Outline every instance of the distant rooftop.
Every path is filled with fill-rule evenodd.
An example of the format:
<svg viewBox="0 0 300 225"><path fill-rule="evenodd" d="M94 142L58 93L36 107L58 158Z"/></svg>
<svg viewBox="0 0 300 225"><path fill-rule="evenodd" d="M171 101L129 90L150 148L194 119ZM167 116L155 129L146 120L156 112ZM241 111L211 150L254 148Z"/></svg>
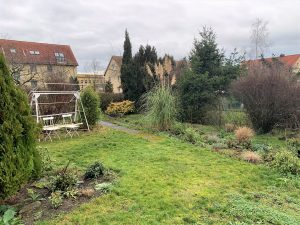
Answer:
<svg viewBox="0 0 300 225"><path fill-rule="evenodd" d="M263 60L270 61L273 59L277 59L281 62L289 66L294 67L296 63L297 63L300 58L300 54L295 54L291 55L282 55L278 57L263 58L265 59ZM255 62L253 63L261 61L263 59L258 59L254 60L250 60L247 62Z"/></svg>
<svg viewBox="0 0 300 225"><path fill-rule="evenodd" d="M10 62L26 64L42 64L59 65L63 65L78 66L78 63L74 55L70 46L68 45L53 44L22 41L2 39L0 39L0 53L3 53L7 60Z"/></svg>

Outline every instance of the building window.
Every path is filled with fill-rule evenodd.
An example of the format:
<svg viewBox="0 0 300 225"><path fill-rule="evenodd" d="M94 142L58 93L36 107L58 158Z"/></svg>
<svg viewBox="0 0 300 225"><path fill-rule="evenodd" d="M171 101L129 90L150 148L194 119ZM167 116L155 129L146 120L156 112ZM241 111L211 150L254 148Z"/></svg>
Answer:
<svg viewBox="0 0 300 225"><path fill-rule="evenodd" d="M65 61L65 57L63 53L55 52L54 54L57 62L60 63L64 63Z"/></svg>
<svg viewBox="0 0 300 225"><path fill-rule="evenodd" d="M30 67L30 72L32 73L36 73L37 72L37 68L35 64L31 64Z"/></svg>
<svg viewBox="0 0 300 225"><path fill-rule="evenodd" d="M13 73L13 77L15 81L20 81L20 71L17 71Z"/></svg>
<svg viewBox="0 0 300 225"><path fill-rule="evenodd" d="M111 67L114 72L116 69L115 63L114 65L113 63Z"/></svg>
<svg viewBox="0 0 300 225"><path fill-rule="evenodd" d="M87 80L85 80L86 85L87 84Z"/></svg>
<svg viewBox="0 0 300 225"><path fill-rule="evenodd" d="M32 55L39 55L40 54L39 51L34 51L32 50L28 52Z"/></svg>
<svg viewBox="0 0 300 225"><path fill-rule="evenodd" d="M52 72L53 70L52 65L47 65L47 70L48 72Z"/></svg>
<svg viewBox="0 0 300 225"><path fill-rule="evenodd" d="M11 49L10 50L11 53L16 53L16 49L13 48Z"/></svg>
<svg viewBox="0 0 300 225"><path fill-rule="evenodd" d="M31 86L32 88L36 88L37 86L37 81L36 80L32 80L31 82Z"/></svg>
<svg viewBox="0 0 300 225"><path fill-rule="evenodd" d="M81 80L81 83L83 83L83 80Z"/></svg>

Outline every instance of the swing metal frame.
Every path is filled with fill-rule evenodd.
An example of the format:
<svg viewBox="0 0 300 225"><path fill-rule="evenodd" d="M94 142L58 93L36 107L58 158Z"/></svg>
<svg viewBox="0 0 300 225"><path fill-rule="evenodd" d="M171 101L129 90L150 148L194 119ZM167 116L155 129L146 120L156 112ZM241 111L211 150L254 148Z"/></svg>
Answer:
<svg viewBox="0 0 300 225"><path fill-rule="evenodd" d="M67 115L74 114L74 122L78 116L82 119L84 119L87 126L88 131L90 131L90 128L87 119L86 115L80 96L80 92L78 91L38 91L34 90L32 91L31 92L31 103L30 101L31 108L35 107L35 113L34 117L36 117L36 122L38 123L42 121L46 117L62 116L63 118L63 124L57 126L58 128L63 128L69 131L68 128L70 128L70 124L65 123L63 115ZM41 114L39 109L39 105L52 104L61 104L59 103L71 104L74 99L75 99L75 108L74 112L69 112L52 114L44 115ZM39 97L45 95L68 95L73 96L71 100L68 102L56 102L40 103L39 101ZM43 130L47 132L48 129L49 131L49 126L45 125ZM83 114L84 118L81 118L80 112L80 107L81 107ZM78 126L78 127L84 123L75 123L74 125ZM51 126L56 126L53 123ZM76 130L75 130L77 134L78 134ZM51 134L47 135L48 136Z"/></svg>

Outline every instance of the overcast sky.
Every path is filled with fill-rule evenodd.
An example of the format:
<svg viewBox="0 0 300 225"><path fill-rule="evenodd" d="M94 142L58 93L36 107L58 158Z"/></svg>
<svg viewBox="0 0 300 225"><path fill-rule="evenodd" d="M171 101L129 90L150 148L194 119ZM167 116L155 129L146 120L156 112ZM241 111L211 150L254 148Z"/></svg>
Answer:
<svg viewBox="0 0 300 225"><path fill-rule="evenodd" d="M80 65L79 71L85 70L87 63L96 59L104 69L112 55L121 55L124 38L124 29L128 29L133 47L134 53L141 44L154 45L160 55L167 53L172 55L177 59L187 56L192 48L193 38L197 38L202 26L211 26L217 34L217 41L220 47L229 52L236 48L249 51L250 45L250 28L256 17L268 21L269 37L271 44L267 56L273 53L277 55L281 53L290 54L300 53L300 0L172 0L55 0L0 0L1 5L0 20L0 36L18 40L64 44L70 45Z"/></svg>

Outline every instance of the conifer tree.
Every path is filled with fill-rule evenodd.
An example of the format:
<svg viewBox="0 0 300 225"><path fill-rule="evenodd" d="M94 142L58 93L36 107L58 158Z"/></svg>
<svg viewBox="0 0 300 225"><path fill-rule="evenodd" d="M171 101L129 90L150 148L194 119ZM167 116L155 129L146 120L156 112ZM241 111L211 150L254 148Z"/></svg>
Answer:
<svg viewBox="0 0 300 225"><path fill-rule="evenodd" d="M151 47L150 45L146 45L146 47L145 47L141 45L138 52L135 55L133 59L134 65L134 71L136 78L137 83L136 88L136 94L135 98L138 100L144 93L152 89L158 81L155 74L150 75L147 70L146 68L147 66L154 71L154 66L158 61L157 53L155 47Z"/></svg>
<svg viewBox="0 0 300 225"><path fill-rule="evenodd" d="M128 33L126 29L125 34L124 49L122 61L121 72L121 83L123 91L124 97L126 99L128 99L134 101L136 100L135 96L136 82L135 73L134 75L133 68L132 53L132 49L130 39Z"/></svg>
<svg viewBox="0 0 300 225"><path fill-rule="evenodd" d="M111 81L107 81L105 85L105 89L104 87L105 91L105 93L113 93L113 83L112 85Z"/></svg>
<svg viewBox="0 0 300 225"><path fill-rule="evenodd" d="M15 86L13 79L5 62L4 56L0 54L0 133L0 198L4 198L16 192L21 185L27 181L31 177L39 174L41 167L40 157L36 149L37 127L31 113L28 103L28 99L26 95L19 87Z"/></svg>
<svg viewBox="0 0 300 225"><path fill-rule="evenodd" d="M190 60L191 70L187 70L185 74L179 79L178 88L179 97L181 104L181 116L183 120L188 120L191 122L205 122L204 120L207 112L215 108L219 97L219 93L225 93L229 86L230 82L240 74L240 61L243 59L237 55L234 51L229 58L225 58L224 54L218 47L216 40L216 36L214 32L211 28L204 27L200 33L201 39L199 40L195 39L194 43L194 47L191 52L189 59Z"/></svg>

